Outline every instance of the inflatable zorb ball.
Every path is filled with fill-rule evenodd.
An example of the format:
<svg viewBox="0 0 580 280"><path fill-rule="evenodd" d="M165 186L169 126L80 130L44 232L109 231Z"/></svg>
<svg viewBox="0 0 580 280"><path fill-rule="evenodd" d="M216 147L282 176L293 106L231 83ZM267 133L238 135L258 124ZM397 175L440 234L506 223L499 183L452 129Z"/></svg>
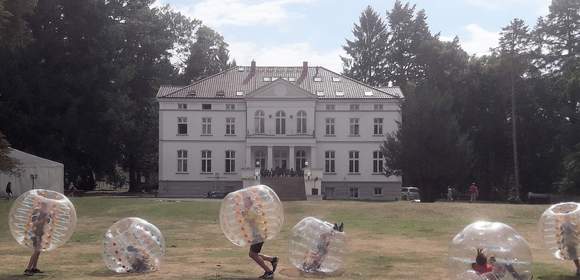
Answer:
<svg viewBox="0 0 580 280"><path fill-rule="evenodd" d="M546 210L541 217L540 222L540 229L546 246L557 259L564 260L573 260L578 258L578 254L580 251L580 204L573 202L566 202L553 205Z"/></svg>
<svg viewBox="0 0 580 280"><path fill-rule="evenodd" d="M497 222L478 221L469 225L456 235L450 243L449 254L449 275L452 280L482 280L489 279L493 280L497 279L508 280L527 280L532 279L532 257L530 248L526 240L512 228L505 224ZM477 273L473 269L478 249L482 249L493 271L482 274Z"/></svg>
<svg viewBox="0 0 580 280"><path fill-rule="evenodd" d="M19 244L37 251L45 252L50 251L66 243L72 235L76 226L77 219L75 207L67 197L60 193L54 191L41 189L33 189L19 196L12 206L9 215L9 226L12 235Z"/></svg>
<svg viewBox="0 0 580 280"><path fill-rule="evenodd" d="M158 270L163 256L165 255L165 242L163 236L157 227L143 219L131 217L120 220L113 224L105 234L103 243L104 247L103 259L106 265L109 269L118 273L135 272L137 273L150 272Z"/></svg>
<svg viewBox="0 0 580 280"><path fill-rule="evenodd" d="M340 269L343 265L343 261L346 249L346 236L344 232L340 232L334 229L333 224L313 217L306 217L294 226L291 233L289 244L290 261L298 269L305 272L316 272L331 273Z"/></svg>
<svg viewBox="0 0 580 280"><path fill-rule="evenodd" d="M279 198L275 192L269 187L265 185L257 185L238 190L227 195L222 202L220 212L220 226L227 239L237 246L245 246L260 243L274 238L280 231L284 221L283 208Z"/></svg>

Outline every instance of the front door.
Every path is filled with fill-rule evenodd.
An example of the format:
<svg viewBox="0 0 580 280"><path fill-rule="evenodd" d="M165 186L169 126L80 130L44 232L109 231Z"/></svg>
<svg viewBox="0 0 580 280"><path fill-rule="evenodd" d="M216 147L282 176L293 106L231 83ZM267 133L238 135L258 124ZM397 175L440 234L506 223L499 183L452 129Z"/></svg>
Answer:
<svg viewBox="0 0 580 280"><path fill-rule="evenodd" d="M297 150L295 153L295 170L298 171L302 170L305 166L306 168L306 152L303 150Z"/></svg>
<svg viewBox="0 0 580 280"><path fill-rule="evenodd" d="M285 170L287 167L287 152L283 151L274 151L274 159L273 157L274 163L274 168L280 168Z"/></svg>
<svg viewBox="0 0 580 280"><path fill-rule="evenodd" d="M259 164L260 169L265 169L267 168L266 163L266 159L265 152L263 151L256 151L255 154L255 163Z"/></svg>

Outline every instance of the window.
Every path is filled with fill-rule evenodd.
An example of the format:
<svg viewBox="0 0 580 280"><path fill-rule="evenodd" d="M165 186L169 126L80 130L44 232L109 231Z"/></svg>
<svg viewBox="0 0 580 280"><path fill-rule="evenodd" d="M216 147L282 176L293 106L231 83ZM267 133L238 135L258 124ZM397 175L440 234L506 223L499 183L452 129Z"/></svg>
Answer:
<svg viewBox="0 0 580 280"><path fill-rule="evenodd" d="M296 80L296 78L294 77L290 77L289 76L288 81L293 82L297 81Z"/></svg>
<svg viewBox="0 0 580 280"><path fill-rule="evenodd" d="M263 81L265 82L269 82L273 80L272 79L271 77L263 77Z"/></svg>
<svg viewBox="0 0 580 280"><path fill-rule="evenodd" d="M324 97L325 96L324 91L316 91L316 95L320 97Z"/></svg>
<svg viewBox="0 0 580 280"><path fill-rule="evenodd" d="M203 150L202 152L201 150L201 161L202 173L211 173L212 171L211 163L212 159L211 151L207 150Z"/></svg>
<svg viewBox="0 0 580 280"><path fill-rule="evenodd" d="M188 166L187 162L188 152L187 150L178 150L177 153L177 166L178 164L177 172L180 173L186 173L188 170Z"/></svg>
<svg viewBox="0 0 580 280"><path fill-rule="evenodd" d="M179 117L177 118L178 122L178 135L187 135L188 131L187 121L187 117Z"/></svg>
<svg viewBox="0 0 580 280"><path fill-rule="evenodd" d="M244 94L244 92L242 91L237 91L236 94L236 96L243 96Z"/></svg>
<svg viewBox="0 0 580 280"><path fill-rule="evenodd" d="M231 111L235 110L235 104L226 104L226 110Z"/></svg>
<svg viewBox="0 0 580 280"><path fill-rule="evenodd" d="M373 92L371 91L365 91L364 94L366 96L373 96Z"/></svg>
<svg viewBox="0 0 580 280"><path fill-rule="evenodd" d="M202 119L202 135L211 135L211 118L205 117L203 118Z"/></svg>
<svg viewBox="0 0 580 280"><path fill-rule="evenodd" d="M373 107L374 110L377 111L382 111L383 109L383 104L374 104Z"/></svg>
<svg viewBox="0 0 580 280"><path fill-rule="evenodd" d="M179 103L178 105L178 109L182 110L186 110L187 108L187 104L185 103Z"/></svg>
<svg viewBox="0 0 580 280"><path fill-rule="evenodd" d="M350 104L350 111L359 111L360 107L359 104Z"/></svg>
<svg viewBox="0 0 580 280"><path fill-rule="evenodd" d="M374 118L373 134L376 135L383 135L383 118Z"/></svg>
<svg viewBox="0 0 580 280"><path fill-rule="evenodd" d="M307 123L306 112L304 111L299 111L297 114L297 119L296 117L297 123L297 134L306 134L307 132Z"/></svg>
<svg viewBox="0 0 580 280"><path fill-rule="evenodd" d="M335 119L333 118L326 118L325 121L326 124L325 129L325 135L327 136L331 136L335 135Z"/></svg>
<svg viewBox="0 0 580 280"><path fill-rule="evenodd" d="M381 151L374 151L373 154L373 173L382 173L383 171L383 155Z"/></svg>
<svg viewBox="0 0 580 280"><path fill-rule="evenodd" d="M334 111L335 109L335 105L333 104L327 104L325 107L326 111Z"/></svg>
<svg viewBox="0 0 580 280"><path fill-rule="evenodd" d="M313 195L318 195L318 189L316 188L315 188L311 189L312 196Z"/></svg>
<svg viewBox="0 0 580 280"><path fill-rule="evenodd" d="M336 96L344 96L344 92L342 91L336 91Z"/></svg>
<svg viewBox="0 0 580 280"><path fill-rule="evenodd" d="M377 196L382 196L383 192L382 194L382 188L380 187L375 187L374 190L374 195Z"/></svg>
<svg viewBox="0 0 580 280"><path fill-rule="evenodd" d="M334 173L335 171L335 151L325 151L325 173Z"/></svg>
<svg viewBox="0 0 580 280"><path fill-rule="evenodd" d="M279 135L283 135L286 133L285 128L285 112L283 111L279 111L277 112L276 113L276 134Z"/></svg>
<svg viewBox="0 0 580 280"><path fill-rule="evenodd" d="M243 66L239 66L241 67L238 67L238 72L244 72L245 68Z"/></svg>
<svg viewBox="0 0 580 280"><path fill-rule="evenodd" d="M220 90L216 92L216 96L219 97L223 97L225 96L225 92L222 90Z"/></svg>
<svg viewBox="0 0 580 280"><path fill-rule="evenodd" d="M212 104L202 104L202 110L211 110L212 108Z"/></svg>
<svg viewBox="0 0 580 280"><path fill-rule="evenodd" d="M226 135L235 135L235 118L226 118Z"/></svg>
<svg viewBox="0 0 580 280"><path fill-rule="evenodd" d="M307 163L306 156L306 151L302 150L296 150L295 153L295 170L298 171L299 171L306 167L306 161Z"/></svg>
<svg viewBox="0 0 580 280"><path fill-rule="evenodd" d="M349 151L349 173L359 173L359 152L357 151Z"/></svg>
<svg viewBox="0 0 580 280"><path fill-rule="evenodd" d="M335 82L340 82L341 78L340 80L340 77L332 77L332 81Z"/></svg>
<svg viewBox="0 0 580 280"><path fill-rule="evenodd" d="M358 192L358 188L356 187L351 187L349 190L350 194L350 198L358 198L359 196Z"/></svg>
<svg viewBox="0 0 580 280"><path fill-rule="evenodd" d="M359 136L359 118L350 118L350 136Z"/></svg>
<svg viewBox="0 0 580 280"><path fill-rule="evenodd" d="M317 77L319 76L315 77L314 76L314 81L317 82L322 82L322 77Z"/></svg>
<svg viewBox="0 0 580 280"><path fill-rule="evenodd" d="M265 113L262 111L260 110L255 112L254 119L255 133L258 134L264 134L265 128Z"/></svg>
<svg viewBox="0 0 580 280"><path fill-rule="evenodd" d="M225 172L227 173L231 173L235 172L235 151L234 151L229 150L225 152Z"/></svg>

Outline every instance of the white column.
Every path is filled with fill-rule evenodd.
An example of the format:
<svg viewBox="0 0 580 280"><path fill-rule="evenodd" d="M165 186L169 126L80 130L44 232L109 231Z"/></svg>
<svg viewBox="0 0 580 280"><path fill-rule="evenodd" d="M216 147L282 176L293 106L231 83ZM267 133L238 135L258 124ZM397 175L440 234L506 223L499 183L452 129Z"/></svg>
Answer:
<svg viewBox="0 0 580 280"><path fill-rule="evenodd" d="M267 167L270 171L273 167L273 146L269 145L267 147Z"/></svg>
<svg viewBox="0 0 580 280"><path fill-rule="evenodd" d="M312 146L311 148L310 146L310 165L308 165L312 168L318 168L317 157L317 150L316 146Z"/></svg>
<svg viewBox="0 0 580 280"><path fill-rule="evenodd" d="M246 146L246 159L245 166L248 168L252 168L254 165L251 159L251 146L247 145L249 146Z"/></svg>
<svg viewBox="0 0 580 280"><path fill-rule="evenodd" d="M289 146L289 159L288 169L293 169L295 166L295 147L293 146Z"/></svg>

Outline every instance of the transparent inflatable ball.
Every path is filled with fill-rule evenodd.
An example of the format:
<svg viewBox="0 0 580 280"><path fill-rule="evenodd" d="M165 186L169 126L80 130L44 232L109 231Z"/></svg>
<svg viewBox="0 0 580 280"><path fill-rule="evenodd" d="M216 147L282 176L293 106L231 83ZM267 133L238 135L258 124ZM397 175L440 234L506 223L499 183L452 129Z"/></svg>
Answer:
<svg viewBox="0 0 580 280"><path fill-rule="evenodd" d="M553 205L544 212L540 219L539 226L545 245L555 258L562 260L573 260L578 259L580 250L580 204L573 202L566 202Z"/></svg>
<svg viewBox="0 0 580 280"><path fill-rule="evenodd" d="M111 226L105 234L103 244L104 248L103 255L103 259L107 267L111 270L118 273L141 273L157 271L165 254L165 243L163 235L157 227L141 218L130 217L118 221Z"/></svg>
<svg viewBox="0 0 580 280"><path fill-rule="evenodd" d="M309 273L317 272L326 273L330 273L338 271L343 266L347 248L346 234L335 227L334 224L312 217L306 217L294 226L291 232L289 243L289 255L291 263L300 270Z"/></svg>
<svg viewBox="0 0 580 280"><path fill-rule="evenodd" d="M283 207L277 194L269 187L265 185L257 185L238 190L227 195L222 202L220 212L220 226L227 239L237 246L245 246L260 243L274 238L281 230L284 220Z"/></svg>
<svg viewBox="0 0 580 280"><path fill-rule="evenodd" d="M478 221L469 225L456 235L451 242L449 250L449 267L448 265L450 279L456 280L475 279L480 279L527 280L532 279L532 257L530 248L527 242L521 235L508 225L497 222Z"/></svg>
<svg viewBox="0 0 580 280"><path fill-rule="evenodd" d="M74 206L70 200L61 193L49 190L39 189L33 189L23 194L16 199L11 208L9 215L9 226L12 235L19 244L37 251L45 252L53 250L61 246L67 242L73 234L77 221L76 211Z"/></svg>

